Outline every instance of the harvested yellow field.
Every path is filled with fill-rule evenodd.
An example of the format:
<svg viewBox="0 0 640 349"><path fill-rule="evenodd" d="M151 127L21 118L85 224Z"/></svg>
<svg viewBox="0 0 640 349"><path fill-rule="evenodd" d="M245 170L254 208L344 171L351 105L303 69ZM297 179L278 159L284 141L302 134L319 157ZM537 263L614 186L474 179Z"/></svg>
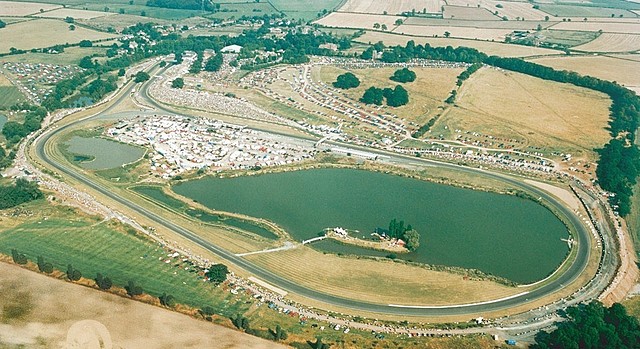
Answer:
<svg viewBox="0 0 640 349"><path fill-rule="evenodd" d="M450 19L437 19L418 17L408 17L402 24L409 25L440 26L461 27L469 27L483 29L500 29L523 30L536 30L539 24L542 28L546 28L556 23L557 22L541 21L513 21L491 20L472 20ZM489 12L483 9L479 9L482 11Z"/></svg>
<svg viewBox="0 0 640 349"><path fill-rule="evenodd" d="M590 31L597 31L601 30L606 33L617 33L636 34L640 34L640 26L638 23L628 22L611 22L581 21L574 21L568 22L560 22L550 28L557 30L567 30Z"/></svg>
<svg viewBox="0 0 640 349"><path fill-rule="evenodd" d="M61 5L55 4L36 3L26 2L0 1L0 16L25 16L41 12L41 11L47 11L62 7Z"/></svg>
<svg viewBox="0 0 640 349"><path fill-rule="evenodd" d="M444 6L443 18L448 19L453 19L472 20L476 21L478 20L482 20L495 21L500 19L491 12L484 8L461 6Z"/></svg>
<svg viewBox="0 0 640 349"><path fill-rule="evenodd" d="M69 29L69 24L60 20L48 19L37 19L37 20L22 22L8 26L2 30L2 40L0 40L0 52L7 52L13 47L28 50L34 48L40 48L52 46L58 44L73 43L77 43L83 40L96 40L116 37L116 35L104 33L77 26L73 31Z"/></svg>
<svg viewBox="0 0 640 349"><path fill-rule="evenodd" d="M549 14L533 8L532 4L528 2L512 2L492 0L480 0L480 5L492 12L498 11L498 16L505 16L510 20L514 20L518 18L528 20L542 20ZM498 3L502 8L497 7Z"/></svg>
<svg viewBox="0 0 640 349"><path fill-rule="evenodd" d="M512 29L492 29L484 28L462 27L433 26L411 25L404 25L404 24L393 30L394 33L405 34L416 36L428 36L432 37L436 36L445 36L444 32L450 32L450 37L459 38L481 40L487 40L504 41L506 35L512 32Z"/></svg>
<svg viewBox="0 0 640 349"><path fill-rule="evenodd" d="M473 131L500 138L516 139L523 141L525 145L572 153L575 157L586 156L593 161L595 155L593 149L600 147L608 141L609 135L606 129L608 124L610 100L607 96L601 93L567 84L548 81L517 73L491 68L482 68L468 79L459 92L456 105L436 123L435 129L442 130L446 126L451 130Z"/></svg>
<svg viewBox="0 0 640 349"><path fill-rule="evenodd" d="M389 31L396 26L395 23L398 19L404 20L406 17L387 15L389 16L356 13L332 12L328 15L315 22L320 25L328 27L351 28L355 28L372 29L374 24L377 23L381 25L384 24L388 27Z"/></svg>
<svg viewBox="0 0 640 349"><path fill-rule="evenodd" d="M516 45L495 42L479 41L450 38L438 38L414 37L392 33L368 32L355 40L362 43L375 43L382 40L387 46L404 45L412 39L417 44L423 44L428 43L432 46L437 47L444 47L449 46L456 47L461 46L474 48L489 55L496 55L506 57L519 57L549 55L557 55L558 51L530 46Z"/></svg>
<svg viewBox="0 0 640 349"><path fill-rule="evenodd" d="M447 0L447 4L450 5L463 7L476 8L479 6L486 9L492 13L498 12L499 17L505 16L510 20L514 20L517 18L523 18L526 20L543 20L547 14L539 10L534 9L532 4L528 2L502 1L492 0ZM502 6L502 8L496 6L498 5Z"/></svg>
<svg viewBox="0 0 640 349"><path fill-rule="evenodd" d="M573 48L577 50L589 52L631 52L640 50L640 35L624 34L602 33L599 37L592 41Z"/></svg>
<svg viewBox="0 0 640 349"><path fill-rule="evenodd" d="M635 90L640 89L640 56L638 55L599 56L588 55L590 56L566 56L551 58L544 58L532 60L536 63L549 66L559 70L567 70L574 71L583 75L587 75L610 81L615 81L628 88Z"/></svg>
<svg viewBox="0 0 640 349"><path fill-rule="evenodd" d="M11 315L5 311L0 329L0 347L5 348L128 348L132 349L161 348L209 348L213 349L232 348L264 349L269 348L286 348L283 345L169 310L46 276L42 274L26 270L11 264L0 262L0 272L3 277L0 286L0 310L12 309Z"/></svg>
<svg viewBox="0 0 640 349"><path fill-rule="evenodd" d="M375 14L382 14L386 12L388 14L399 14L403 12L410 12L414 10L417 12L437 13L441 12L441 6L445 4L443 0L396 0L390 1L368 0L347 0L343 6L338 10L342 12L368 13Z"/></svg>
<svg viewBox="0 0 640 349"><path fill-rule="evenodd" d="M67 17L71 17L75 19L91 19L111 15L114 13L94 11L75 9L71 9L65 8L63 9L59 9L35 15L36 17L51 18L58 18L63 19Z"/></svg>
<svg viewBox="0 0 640 349"><path fill-rule="evenodd" d="M324 254L309 248L303 247L281 252L251 255L245 258L288 279L315 290L346 298L381 304L422 305L436 305L469 303L500 298L526 291L526 289L503 286L493 282L465 280L463 275L430 270L389 261L375 261L366 259L344 258L331 254Z"/></svg>

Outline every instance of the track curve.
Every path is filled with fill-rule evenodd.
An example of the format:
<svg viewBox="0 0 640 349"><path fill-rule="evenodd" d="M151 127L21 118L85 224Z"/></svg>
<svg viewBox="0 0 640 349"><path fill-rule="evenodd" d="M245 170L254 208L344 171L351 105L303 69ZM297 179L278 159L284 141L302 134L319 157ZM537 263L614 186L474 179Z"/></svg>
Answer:
<svg viewBox="0 0 640 349"><path fill-rule="evenodd" d="M576 256L570 266L553 280L538 288L508 298L475 304L463 304L435 307L409 307L394 305L377 304L339 297L310 289L290 281L268 270L258 266L200 237L194 232L176 224L157 214L110 191L97 181L81 173L73 167L58 162L46 152L46 146L53 136L91 119L106 115L127 97L135 85L129 82L123 86L119 96L103 111L89 117L72 122L57 128L50 129L39 137L34 143L36 156L53 168L127 208L188 239L217 255L263 280L285 290L317 301L355 310L394 315L433 316L475 314L502 310L526 304L561 290L577 279L587 266L591 247L588 229L582 223L579 217L547 193L535 187L526 184L514 177L478 169L430 160L411 157L376 149L372 149L336 142L330 142L343 147L387 155L392 163L420 166L435 166L495 179L508 183L516 188L522 189L542 198L555 210L565 217L566 224L571 225L576 234ZM151 100L146 94L147 85L143 85L143 97L161 112L176 113Z"/></svg>

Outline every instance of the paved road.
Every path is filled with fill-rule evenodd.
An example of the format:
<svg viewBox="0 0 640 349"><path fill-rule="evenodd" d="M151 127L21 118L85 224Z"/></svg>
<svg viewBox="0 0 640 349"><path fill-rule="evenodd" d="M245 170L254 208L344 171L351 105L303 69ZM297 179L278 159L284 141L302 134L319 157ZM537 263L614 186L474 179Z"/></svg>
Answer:
<svg viewBox="0 0 640 349"><path fill-rule="evenodd" d="M103 195L117 202L121 205L179 234L261 279L285 290L319 301L356 310L399 315L433 316L450 315L474 314L506 309L528 303L562 289L576 279L585 268L589 258L590 244L587 229L573 212L558 202L551 196L539 189L525 184L519 179L509 176L452 164L400 155L382 150L371 149L334 142L342 147L373 152L388 156L385 161L404 165L425 166L437 166L457 171L499 179L510 184L515 188L522 188L542 198L568 219L577 231L576 241L577 257L568 270L551 282L530 292L506 299L478 304L435 307L402 307L368 303L366 302L338 297L313 290L292 282L231 253L200 237L196 232L189 230L114 193L97 181L77 171L74 167L59 163L47 154L45 145L53 136L87 120L83 119L58 128L48 130L35 144L37 156L61 173L73 178ZM105 111L91 118L108 115L111 110L125 99L134 85L128 84L119 95ZM145 94L146 88L142 88L142 96L148 104L154 106L159 113L175 113L150 100Z"/></svg>

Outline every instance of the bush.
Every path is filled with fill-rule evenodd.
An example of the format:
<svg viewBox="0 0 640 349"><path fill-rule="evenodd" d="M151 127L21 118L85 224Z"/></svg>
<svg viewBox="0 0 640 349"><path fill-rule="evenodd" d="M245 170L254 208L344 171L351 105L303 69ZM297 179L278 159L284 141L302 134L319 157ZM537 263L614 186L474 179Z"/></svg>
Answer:
<svg viewBox="0 0 640 349"><path fill-rule="evenodd" d="M26 255L23 254L18 252L16 249L12 249L11 251L12 255L12 260L13 258L14 263L22 265L27 264L28 261Z"/></svg>

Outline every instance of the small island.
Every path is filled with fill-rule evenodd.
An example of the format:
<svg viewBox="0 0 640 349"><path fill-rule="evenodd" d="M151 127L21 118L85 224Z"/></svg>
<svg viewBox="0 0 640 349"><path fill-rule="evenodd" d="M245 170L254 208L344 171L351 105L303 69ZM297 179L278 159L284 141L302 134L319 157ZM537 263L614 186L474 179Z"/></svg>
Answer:
<svg viewBox="0 0 640 349"><path fill-rule="evenodd" d="M352 235L358 234L358 231L351 232L346 229L339 227L325 229L324 233L326 237L334 239L344 243L372 249L381 250L397 253L406 253L415 251L420 245L420 234L409 225L405 226L404 221L398 221L395 218L390 221L388 230L377 228L370 234L371 239L358 238Z"/></svg>

